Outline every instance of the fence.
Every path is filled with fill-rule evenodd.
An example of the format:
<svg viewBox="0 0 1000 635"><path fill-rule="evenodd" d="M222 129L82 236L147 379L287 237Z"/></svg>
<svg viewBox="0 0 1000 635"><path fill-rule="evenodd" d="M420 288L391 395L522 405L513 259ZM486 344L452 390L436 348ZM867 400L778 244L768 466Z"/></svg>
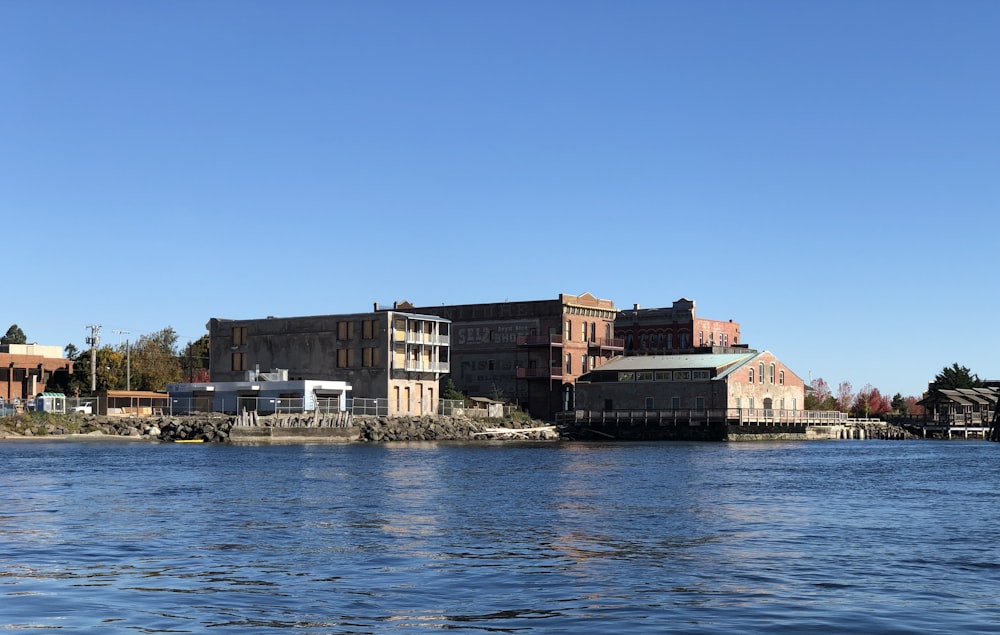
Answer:
<svg viewBox="0 0 1000 635"><path fill-rule="evenodd" d="M94 414L99 412L100 399L96 397L66 397L61 399L60 408L49 412L64 413ZM25 400L15 399L10 401L0 400L0 417L8 417L22 413L35 411L37 407L35 398Z"/></svg>
<svg viewBox="0 0 1000 635"><path fill-rule="evenodd" d="M170 398L169 411L170 416L201 413L215 413L236 414L244 412L255 412L261 415L298 414L313 410L306 407L308 402L303 398L243 397L228 397L200 398ZM372 399L355 398L346 400L345 412L357 415L388 416L388 398ZM339 397L318 398L314 401L316 410L324 414L341 412Z"/></svg>
<svg viewBox="0 0 1000 635"><path fill-rule="evenodd" d="M581 410L558 413L555 420L560 424L584 423L592 425L609 424L619 425L652 424L662 425L724 423L732 425L799 426L819 426L842 425L848 422L848 414L835 411L816 411L731 408L727 409L631 410L587 411Z"/></svg>

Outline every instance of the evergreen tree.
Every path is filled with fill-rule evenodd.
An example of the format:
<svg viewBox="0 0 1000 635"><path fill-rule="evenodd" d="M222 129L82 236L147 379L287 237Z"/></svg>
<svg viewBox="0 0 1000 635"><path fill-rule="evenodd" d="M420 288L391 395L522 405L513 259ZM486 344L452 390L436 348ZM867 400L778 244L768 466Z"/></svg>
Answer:
<svg viewBox="0 0 1000 635"><path fill-rule="evenodd" d="M934 395L945 389L970 388L982 387L983 383L976 374L971 373L969 368L961 366L957 363L953 363L951 367L944 367L941 372L936 375L933 381L929 384L928 393Z"/></svg>
<svg viewBox="0 0 1000 635"><path fill-rule="evenodd" d="M13 344L27 344L27 338L24 332L19 328L17 324L12 324L9 328L4 336L0 337L0 344L4 345Z"/></svg>

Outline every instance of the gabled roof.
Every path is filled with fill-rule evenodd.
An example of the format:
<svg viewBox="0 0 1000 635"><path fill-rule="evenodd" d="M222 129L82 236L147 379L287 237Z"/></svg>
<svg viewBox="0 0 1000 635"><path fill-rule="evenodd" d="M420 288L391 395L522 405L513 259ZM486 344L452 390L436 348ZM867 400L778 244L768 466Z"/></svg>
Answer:
<svg viewBox="0 0 1000 635"><path fill-rule="evenodd" d="M726 369L726 372L742 365L761 354L755 353L659 355L618 357L594 370L598 372L644 371L694 369Z"/></svg>

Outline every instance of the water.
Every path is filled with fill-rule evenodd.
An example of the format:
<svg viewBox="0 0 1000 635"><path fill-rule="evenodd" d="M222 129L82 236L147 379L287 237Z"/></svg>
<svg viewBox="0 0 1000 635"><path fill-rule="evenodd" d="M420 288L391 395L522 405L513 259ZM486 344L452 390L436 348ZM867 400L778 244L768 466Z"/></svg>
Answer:
<svg viewBox="0 0 1000 635"><path fill-rule="evenodd" d="M0 443L0 630L124 633L429 633L447 629L470 633L1000 633L1000 551L996 546L1000 444L960 441L771 443L455 444L243 446L21 441Z"/></svg>

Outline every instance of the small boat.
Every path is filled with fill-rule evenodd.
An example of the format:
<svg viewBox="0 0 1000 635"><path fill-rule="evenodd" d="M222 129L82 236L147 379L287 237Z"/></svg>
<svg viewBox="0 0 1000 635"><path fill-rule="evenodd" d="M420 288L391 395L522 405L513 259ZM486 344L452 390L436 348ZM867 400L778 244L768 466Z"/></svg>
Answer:
<svg viewBox="0 0 1000 635"><path fill-rule="evenodd" d="M205 441L202 439L191 439L187 440L179 439L174 439L173 442L176 443L202 443Z"/></svg>

